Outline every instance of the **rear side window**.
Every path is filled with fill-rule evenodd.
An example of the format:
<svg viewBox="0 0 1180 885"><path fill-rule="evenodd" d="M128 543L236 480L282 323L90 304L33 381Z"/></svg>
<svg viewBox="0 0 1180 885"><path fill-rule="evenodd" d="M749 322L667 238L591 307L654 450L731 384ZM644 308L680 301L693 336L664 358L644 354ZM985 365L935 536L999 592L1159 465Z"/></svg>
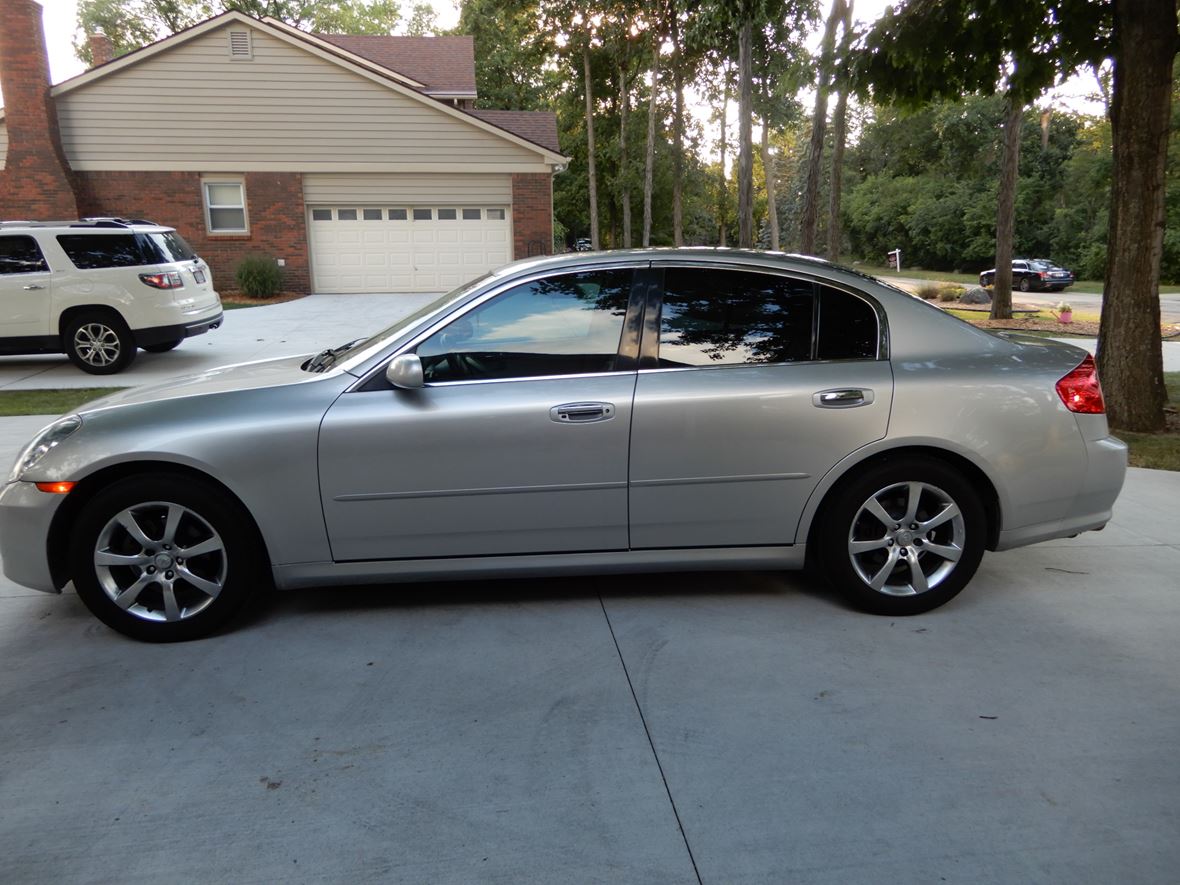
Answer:
<svg viewBox="0 0 1180 885"><path fill-rule="evenodd" d="M811 359L814 309L814 288L811 282L768 274L705 268L669 268L665 274L665 289L660 321L659 360L660 367L691 367L792 362Z"/></svg>
<svg viewBox="0 0 1180 885"><path fill-rule="evenodd" d="M825 286L819 286L819 315L817 349L817 360L873 359L877 356L879 337L876 311L865 301L848 293Z"/></svg>
<svg viewBox="0 0 1180 885"><path fill-rule="evenodd" d="M162 261L171 262L189 261L197 258L196 254L184 238L174 231L169 231L162 233L155 233L146 235L162 257Z"/></svg>
<svg viewBox="0 0 1180 885"><path fill-rule="evenodd" d="M57 240L73 264L80 269L94 269L137 266L163 263L164 259L146 235L132 234L104 234L90 235L58 235Z"/></svg>
<svg viewBox="0 0 1180 885"><path fill-rule="evenodd" d="M0 236L0 275L31 273L48 271L49 269L39 247L33 238L28 236Z"/></svg>

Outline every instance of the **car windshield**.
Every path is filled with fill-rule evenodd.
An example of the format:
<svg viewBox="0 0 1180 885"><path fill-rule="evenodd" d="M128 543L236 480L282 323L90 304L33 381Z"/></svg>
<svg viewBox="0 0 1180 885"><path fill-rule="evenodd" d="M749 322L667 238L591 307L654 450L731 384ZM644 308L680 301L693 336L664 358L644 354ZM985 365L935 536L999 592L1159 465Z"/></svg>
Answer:
<svg viewBox="0 0 1180 885"><path fill-rule="evenodd" d="M340 356L346 352L363 355L366 350L383 344L387 340L441 309L451 302L481 286L491 275L485 274L433 300L367 339L357 339L326 350L305 362L303 366L305 371L322 371L334 364Z"/></svg>

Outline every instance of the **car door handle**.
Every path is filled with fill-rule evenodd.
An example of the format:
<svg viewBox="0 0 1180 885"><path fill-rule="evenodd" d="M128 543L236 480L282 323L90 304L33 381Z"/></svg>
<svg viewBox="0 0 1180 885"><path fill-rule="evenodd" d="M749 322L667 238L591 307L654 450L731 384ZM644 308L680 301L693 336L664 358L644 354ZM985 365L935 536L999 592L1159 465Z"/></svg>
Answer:
<svg viewBox="0 0 1180 885"><path fill-rule="evenodd" d="M608 420L614 417L615 409L614 404L602 402L579 402L559 405L550 409L549 414L552 421L559 423L588 423Z"/></svg>
<svg viewBox="0 0 1180 885"><path fill-rule="evenodd" d="M42 290L46 287L44 285L36 284L31 284L23 287L24 290L29 291Z"/></svg>
<svg viewBox="0 0 1180 885"><path fill-rule="evenodd" d="M875 398L872 390L868 389L846 388L848 389L833 389L816 392L812 399L815 406L822 408L851 408L871 404Z"/></svg>

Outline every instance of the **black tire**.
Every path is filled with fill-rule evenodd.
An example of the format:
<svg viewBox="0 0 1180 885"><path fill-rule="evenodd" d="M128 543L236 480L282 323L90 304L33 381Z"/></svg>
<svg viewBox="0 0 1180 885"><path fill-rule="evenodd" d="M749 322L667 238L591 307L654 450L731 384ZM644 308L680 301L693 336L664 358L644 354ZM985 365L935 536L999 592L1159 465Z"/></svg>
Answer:
<svg viewBox="0 0 1180 885"><path fill-rule="evenodd" d="M964 588L978 568L985 546L986 516L978 493L962 475L944 462L920 457L908 457L879 463L835 488L825 506L817 540L822 564L829 582L858 608L871 613L888 616L907 616L925 612L945 604ZM902 519L910 509L914 487L919 490L913 521L906 525ZM894 522L887 526L870 506L874 499ZM928 533L920 532L923 523L934 521ZM948 504L957 508L957 515L946 516ZM881 588L874 588L873 580L881 580Z"/></svg>
<svg viewBox="0 0 1180 885"><path fill-rule="evenodd" d="M270 585L256 530L241 506L211 483L162 473L127 477L102 490L84 506L71 533L70 572L78 595L96 617L113 629L138 640L153 642L185 641L210 635L235 615L252 595ZM138 540L131 527L136 527L143 538ZM177 555L202 548L188 557Z"/></svg>
<svg viewBox="0 0 1180 885"><path fill-rule="evenodd" d="M1025 292L1029 292L1031 289L1031 285L1028 277L1022 277L1019 283L1019 287L1020 291Z"/></svg>
<svg viewBox="0 0 1180 885"><path fill-rule="evenodd" d="M143 351L151 353L164 353L174 349L185 339L179 338L178 339L142 346Z"/></svg>
<svg viewBox="0 0 1180 885"><path fill-rule="evenodd" d="M124 321L116 314L110 312L94 311L80 314L73 318L65 328L63 336L63 348L69 358L77 367L90 374L103 375L115 374L129 366L136 356L137 350L132 334Z"/></svg>

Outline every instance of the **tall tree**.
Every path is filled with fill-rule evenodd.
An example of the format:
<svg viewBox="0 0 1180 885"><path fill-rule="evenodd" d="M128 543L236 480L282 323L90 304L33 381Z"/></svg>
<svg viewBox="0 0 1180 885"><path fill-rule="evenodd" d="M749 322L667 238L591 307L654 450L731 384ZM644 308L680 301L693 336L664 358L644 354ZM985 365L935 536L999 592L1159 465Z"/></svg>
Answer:
<svg viewBox="0 0 1180 885"><path fill-rule="evenodd" d="M650 78L650 92L647 124L643 202L642 244L645 248L650 246L652 223L652 205L654 181L654 163L658 96L660 40L658 28L651 31L652 40Z"/></svg>
<svg viewBox="0 0 1180 885"><path fill-rule="evenodd" d="M1098 352L1100 374L1108 396L1109 420L1115 427L1146 431L1163 429L1166 394L1163 375L1160 317L1159 284L1165 217L1165 178L1170 119L1173 61L1180 48L1175 0L1119 0L1114 5L1113 30L1114 77L1111 110L1113 145L1113 176L1108 259Z"/></svg>
<svg viewBox="0 0 1180 885"><path fill-rule="evenodd" d="M481 108L536 110L548 107L549 98L558 88L558 71L549 62L553 54L552 35L537 26L540 15L539 0L463 0L458 23L453 33L473 36L478 103Z"/></svg>
<svg viewBox="0 0 1180 885"><path fill-rule="evenodd" d="M742 21L739 28L739 61L738 66L739 88L739 142L738 197L739 248L753 248L753 169L752 124L753 117L752 64L753 21L751 15Z"/></svg>
<svg viewBox="0 0 1180 885"><path fill-rule="evenodd" d="M849 88L848 59L853 37L852 26L853 0L847 0L842 24L843 30L836 69L836 87L839 92L832 122L833 129L831 169L829 179L829 212L827 238L827 258L833 262L839 261L843 237L840 213L841 209L844 156L847 133L847 105Z"/></svg>
<svg viewBox="0 0 1180 885"><path fill-rule="evenodd" d="M804 189L800 236L800 251L805 254L815 254L819 213L819 195L823 150L826 131L828 97L833 66L837 28L846 20L847 0L834 0L823 33L816 82L816 93L807 163L807 175Z"/></svg>

